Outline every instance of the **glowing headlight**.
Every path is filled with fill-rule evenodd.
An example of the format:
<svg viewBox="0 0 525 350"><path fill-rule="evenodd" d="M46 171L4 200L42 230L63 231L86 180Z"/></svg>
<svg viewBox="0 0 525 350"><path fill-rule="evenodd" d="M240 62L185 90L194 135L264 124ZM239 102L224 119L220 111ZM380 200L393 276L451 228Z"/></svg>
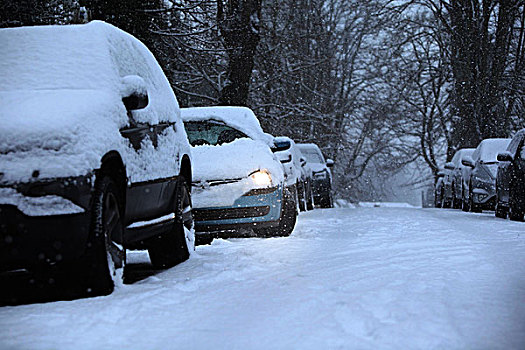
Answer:
<svg viewBox="0 0 525 350"><path fill-rule="evenodd" d="M323 171L318 172L314 172L314 174L313 174L316 179L325 179L327 176L327 172L323 170Z"/></svg>
<svg viewBox="0 0 525 350"><path fill-rule="evenodd" d="M270 186L272 183L271 175L265 170L261 170L251 174L250 177L254 182L256 185L261 186Z"/></svg>

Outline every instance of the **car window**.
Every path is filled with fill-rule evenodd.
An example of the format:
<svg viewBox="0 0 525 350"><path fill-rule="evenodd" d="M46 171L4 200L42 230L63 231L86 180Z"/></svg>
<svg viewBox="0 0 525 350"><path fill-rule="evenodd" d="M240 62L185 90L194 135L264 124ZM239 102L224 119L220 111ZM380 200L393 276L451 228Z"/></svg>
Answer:
<svg viewBox="0 0 525 350"><path fill-rule="evenodd" d="M324 163L324 160L322 156L314 149L302 149L301 152L308 162L313 163Z"/></svg>
<svg viewBox="0 0 525 350"><path fill-rule="evenodd" d="M185 122L185 127L189 142L192 146L207 145L219 145L232 142L237 139L244 138L249 138L244 133L231 127L218 122L206 121L200 121L198 122Z"/></svg>

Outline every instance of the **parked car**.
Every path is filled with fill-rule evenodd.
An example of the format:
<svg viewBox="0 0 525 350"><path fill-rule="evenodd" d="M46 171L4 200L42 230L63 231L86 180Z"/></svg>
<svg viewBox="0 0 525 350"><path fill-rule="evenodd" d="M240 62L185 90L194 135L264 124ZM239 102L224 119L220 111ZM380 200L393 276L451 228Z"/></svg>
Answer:
<svg viewBox="0 0 525 350"><path fill-rule="evenodd" d="M463 204L463 211L481 212L483 209L494 210L495 206L495 195L496 191L495 186L496 175L498 166L497 154L505 150L512 139L496 138L482 140L471 156L463 157L462 164L470 168L467 171L468 177L468 181L463 192L464 196L462 200Z"/></svg>
<svg viewBox="0 0 525 350"><path fill-rule="evenodd" d="M286 183L294 186L297 194L297 202L301 211L312 210L314 205L312 186L311 170L305 159L293 140L287 137L282 136L275 138L275 143L280 145L283 150L275 153L283 165L285 171Z"/></svg>
<svg viewBox="0 0 525 350"><path fill-rule="evenodd" d="M464 187L464 179L463 177L466 172L467 167L462 164L462 160L467 156L471 156L475 149L471 148L465 148L457 151L454 155L451 161L445 164L445 174L443 180L443 194L442 207L447 208L451 207L455 209L462 209L462 196Z"/></svg>
<svg viewBox="0 0 525 350"><path fill-rule="evenodd" d="M71 272L71 281L84 286L91 296L111 293L126 261L126 249L148 249L152 263L157 267L168 267L187 259L193 249L190 185L192 180L190 149L180 116L177 100L162 70L149 50L134 37L106 23L96 21L85 25L25 27L0 30L0 40L4 49L0 65L0 260L1 271L43 269L64 273Z"/></svg>
<svg viewBox="0 0 525 350"><path fill-rule="evenodd" d="M312 173L313 182L312 185L315 204L323 208L333 208L333 197L331 192L332 188L332 175L330 169L334 163L331 159L327 159L326 161L321 151L317 145L312 143L307 143L303 144L296 144L310 166Z"/></svg>
<svg viewBox="0 0 525 350"><path fill-rule="evenodd" d="M496 207L495 216L502 218L506 218L509 213L512 220L517 220L522 221L524 217L525 207L525 129L522 129L513 137L506 150L498 154L497 158L500 162L498 167L496 181Z"/></svg>
<svg viewBox="0 0 525 350"><path fill-rule="evenodd" d="M290 235L295 225L297 213L296 199L290 187L286 187L283 167L272 151L281 151L285 149L275 145L273 136L264 133L255 115L250 109L243 107L202 107L182 109L182 116L195 159L193 183L194 214L198 242L204 244L216 237L261 236L285 236Z"/></svg>

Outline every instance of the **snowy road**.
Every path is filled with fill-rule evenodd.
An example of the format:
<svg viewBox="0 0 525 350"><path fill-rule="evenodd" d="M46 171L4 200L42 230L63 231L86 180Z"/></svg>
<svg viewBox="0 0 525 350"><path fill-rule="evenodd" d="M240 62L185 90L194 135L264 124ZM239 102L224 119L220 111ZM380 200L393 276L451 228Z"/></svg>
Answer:
<svg viewBox="0 0 525 350"><path fill-rule="evenodd" d="M122 286L111 296L98 298L0 308L0 349L197 349L377 349L435 348L448 349L525 349L525 224L497 219L491 214L470 214L452 210L389 208L317 210L301 215L295 233L288 238L215 241L213 245L197 248L197 254L186 263L131 285ZM137 261L145 256L135 254L131 257Z"/></svg>

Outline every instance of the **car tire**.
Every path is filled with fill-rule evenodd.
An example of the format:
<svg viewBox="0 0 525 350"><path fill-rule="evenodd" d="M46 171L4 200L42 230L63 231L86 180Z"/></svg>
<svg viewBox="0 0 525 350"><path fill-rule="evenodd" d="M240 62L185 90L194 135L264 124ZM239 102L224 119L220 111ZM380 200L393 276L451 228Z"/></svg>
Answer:
<svg viewBox="0 0 525 350"><path fill-rule="evenodd" d="M85 254L77 267L82 273L78 276L82 285L90 296L108 295L112 293L116 285L123 284L126 256L125 249L121 244L124 231L122 216L122 201L116 185L110 177L104 176L95 182L92 204L92 213L89 239Z"/></svg>
<svg viewBox="0 0 525 350"><path fill-rule="evenodd" d="M470 211L476 213L481 213L482 211L482 206L475 203L474 202L473 197L473 193L471 192L469 192L469 203ZM471 184L468 188L472 188Z"/></svg>
<svg viewBox="0 0 525 350"><path fill-rule="evenodd" d="M314 201L313 192L311 185L311 184L309 181L307 188L307 193L306 191L307 197L307 210L313 210L315 207Z"/></svg>
<svg viewBox="0 0 525 350"><path fill-rule="evenodd" d="M172 230L164 233L152 239L148 244L148 251L152 265L156 268L162 269L171 267L188 259L195 246L195 242L194 225L192 213L191 198L187 183L183 177L179 176L176 187L174 211L175 211L175 218Z"/></svg>
<svg viewBox="0 0 525 350"><path fill-rule="evenodd" d="M495 216L502 219L506 219L508 215L508 208L504 207L498 203L496 205L495 212Z"/></svg>
<svg viewBox="0 0 525 350"><path fill-rule="evenodd" d="M195 244L196 246L205 245L211 245L214 239L214 237L210 236L206 236L196 235L195 238Z"/></svg>
<svg viewBox="0 0 525 350"><path fill-rule="evenodd" d="M462 211L467 212L471 211L470 210L469 200L465 197L465 189L463 185L462 188Z"/></svg>
<svg viewBox="0 0 525 350"><path fill-rule="evenodd" d="M306 191L304 183L299 184L298 182L296 185L296 186L298 194L298 199L299 211L306 211L307 209L307 202L306 204L307 198Z"/></svg>
<svg viewBox="0 0 525 350"><path fill-rule="evenodd" d="M330 190L328 190L323 196L320 200L320 207L323 208L333 208L333 198Z"/></svg>
<svg viewBox="0 0 525 350"><path fill-rule="evenodd" d="M293 199L293 195L288 189L284 189L283 194L283 199L282 203L281 215L278 226L273 228L254 229L254 232L257 237L287 237L292 233L296 223L298 213L297 210L297 205Z"/></svg>
<svg viewBox="0 0 525 350"><path fill-rule="evenodd" d="M524 213L522 209L519 206L517 202L518 199L513 197L511 192L509 195L509 216L510 220L515 221L524 221Z"/></svg>
<svg viewBox="0 0 525 350"><path fill-rule="evenodd" d="M452 187L452 208L455 209L461 209L462 205L462 203L461 199L457 198L457 196L455 190L455 184L453 184Z"/></svg>

